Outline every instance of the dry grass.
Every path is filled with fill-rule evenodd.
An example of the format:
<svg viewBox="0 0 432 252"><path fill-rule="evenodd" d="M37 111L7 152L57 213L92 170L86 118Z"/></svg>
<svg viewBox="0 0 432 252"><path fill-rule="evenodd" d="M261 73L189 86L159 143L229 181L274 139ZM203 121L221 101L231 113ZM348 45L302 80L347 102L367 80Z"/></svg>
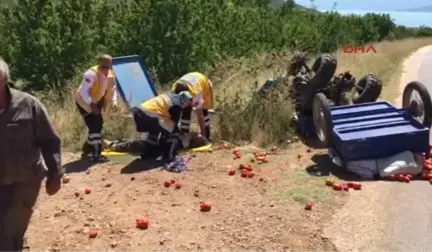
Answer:
<svg viewBox="0 0 432 252"><path fill-rule="evenodd" d="M245 59L234 59L220 64L213 70L207 73L214 83L216 98L216 107L221 113L217 115L213 123L219 138L232 141L245 141L263 145L275 142L281 142L292 134L292 130L289 124L289 118L291 114L291 105L283 96L276 94L271 102L263 102L254 97L257 90L268 78L282 74L290 57L289 51L271 54L258 55ZM337 53L338 65L337 73L349 70L359 79L364 75L370 73L378 75L383 80L385 87L381 98L385 100L394 100L398 92L398 83L401 71L400 66L403 59L418 48L432 43L432 38L412 39L374 44L377 54L349 54ZM71 91L60 97L54 92L47 94L41 94L42 99L48 108L55 124L62 137L64 147L76 149L81 144L85 137L85 128L81 118L77 112ZM118 111L109 111L105 120L105 135L109 138L128 138L136 136L133 120L126 118Z"/></svg>

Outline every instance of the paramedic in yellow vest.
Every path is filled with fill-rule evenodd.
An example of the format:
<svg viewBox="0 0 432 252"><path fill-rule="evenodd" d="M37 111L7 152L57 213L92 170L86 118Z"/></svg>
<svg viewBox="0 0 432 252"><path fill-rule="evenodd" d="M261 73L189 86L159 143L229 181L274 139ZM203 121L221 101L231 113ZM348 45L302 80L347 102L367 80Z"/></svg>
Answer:
<svg viewBox="0 0 432 252"><path fill-rule="evenodd" d="M148 133L147 137L145 141L149 146L148 150L159 155L159 153L163 153L164 158L171 161L176 157L179 146L179 139L178 135L179 131L178 126L182 111L186 108L191 107L193 96L188 91L184 91L177 94L171 93L159 95L144 102L138 107L133 107L132 111L138 133Z"/></svg>
<svg viewBox="0 0 432 252"><path fill-rule="evenodd" d="M172 90L175 94L184 90L188 90L192 95L194 97L193 102L193 106L195 109L200 129L201 135L211 142L210 135L210 117L209 110L213 110L213 95L212 84L210 80L204 75L198 72L192 72L183 76L173 84ZM186 133L190 133L190 122L191 118L192 108L188 108L183 111L182 116L180 122L180 128L182 132Z"/></svg>
<svg viewBox="0 0 432 252"><path fill-rule="evenodd" d="M76 103L79 111L83 117L88 130L88 136L83 148L83 157L88 157L90 154L90 159L96 162L103 162L107 161L107 158L101 155L102 147L103 113L115 95L115 76L112 67L112 57L109 55L103 55L99 57L99 64L91 68L84 73L83 81L79 87L76 96Z"/></svg>

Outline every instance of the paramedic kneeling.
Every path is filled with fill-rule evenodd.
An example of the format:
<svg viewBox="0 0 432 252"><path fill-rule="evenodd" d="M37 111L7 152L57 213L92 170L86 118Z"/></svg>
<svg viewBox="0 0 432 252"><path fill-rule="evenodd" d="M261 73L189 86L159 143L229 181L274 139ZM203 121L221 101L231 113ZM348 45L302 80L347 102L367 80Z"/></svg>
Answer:
<svg viewBox="0 0 432 252"><path fill-rule="evenodd" d="M179 133L177 125L180 119L182 111L192 106L192 96L188 91L184 91L177 94L171 93L167 94L163 94L155 97L142 103L139 108L135 107L132 110L138 133L149 133L145 141L149 145L149 149L158 150L158 153L163 153L164 159L171 161L176 157L179 143L178 133ZM159 140L159 135L161 136Z"/></svg>
<svg viewBox="0 0 432 252"><path fill-rule="evenodd" d="M87 157L90 153L91 159L95 162L102 162L107 161L107 158L101 155L102 149L102 145L103 113L115 96L115 76L112 67L112 58L108 55L102 55L99 59L99 64L91 68L84 73L84 77L76 95L76 103L79 111L83 117L88 130L88 136L83 148L83 157Z"/></svg>
<svg viewBox="0 0 432 252"><path fill-rule="evenodd" d="M205 137L210 142L210 117L209 110L213 110L213 97L212 84L210 80L204 75L198 72L193 72L187 74L183 76L173 84L172 89L173 92L176 93L187 90L192 94L194 98L193 103L197 117L200 129L201 135ZM186 133L190 133L190 123L192 110L192 106L184 110L180 122L180 127L182 132Z"/></svg>

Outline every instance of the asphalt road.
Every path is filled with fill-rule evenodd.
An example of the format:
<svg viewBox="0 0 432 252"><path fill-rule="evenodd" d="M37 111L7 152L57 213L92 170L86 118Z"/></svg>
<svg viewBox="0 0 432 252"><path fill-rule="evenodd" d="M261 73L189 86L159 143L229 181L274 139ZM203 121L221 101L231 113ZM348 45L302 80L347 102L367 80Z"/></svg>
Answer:
<svg viewBox="0 0 432 252"><path fill-rule="evenodd" d="M432 251L432 185L425 181L416 181L409 183L401 183L378 181L364 184L364 191L350 193L347 204L333 216L333 220L328 224L323 236L331 239L339 251ZM422 52L420 66L416 69L404 69L408 71L412 71L419 81L426 85L432 95L432 46L428 50Z"/></svg>

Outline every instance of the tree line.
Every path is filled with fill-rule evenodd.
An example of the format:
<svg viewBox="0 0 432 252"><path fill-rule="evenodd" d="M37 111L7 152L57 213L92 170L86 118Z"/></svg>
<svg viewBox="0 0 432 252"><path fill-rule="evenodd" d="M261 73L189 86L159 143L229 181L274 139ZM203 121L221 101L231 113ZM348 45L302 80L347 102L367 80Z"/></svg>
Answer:
<svg viewBox="0 0 432 252"><path fill-rule="evenodd" d="M350 15L346 16L333 12L322 13L317 11L298 7L293 0L286 1L282 6L272 7L269 0L10 0L4 2L0 14L0 55L10 63L13 78L22 80L26 89L35 90L64 87L86 68L92 65L95 55L99 53L108 53L114 56L120 56L137 54L144 58L158 82L167 83L188 71L195 70L204 71L227 57L246 57L255 53L276 51L281 49L306 50L312 53L333 51L345 44L364 44L389 39L420 36L432 36L431 28L410 29L396 26L389 15L377 14L368 14L364 16Z"/></svg>

